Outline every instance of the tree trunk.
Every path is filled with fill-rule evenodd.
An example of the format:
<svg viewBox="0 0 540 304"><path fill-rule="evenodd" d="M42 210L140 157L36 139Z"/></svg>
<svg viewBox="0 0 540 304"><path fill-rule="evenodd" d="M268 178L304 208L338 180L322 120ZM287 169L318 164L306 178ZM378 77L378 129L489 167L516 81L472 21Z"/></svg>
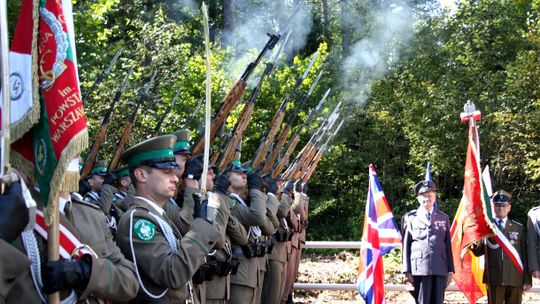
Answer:
<svg viewBox="0 0 540 304"><path fill-rule="evenodd" d="M216 21L218 16L217 1L215 0L208 0L208 11L210 27L209 30L209 38L211 42L215 42L215 38L217 34L217 25L216 27L217 22Z"/></svg>
<svg viewBox="0 0 540 304"><path fill-rule="evenodd" d="M325 35L329 20L328 21L329 15L328 1L326 0L321 0L321 9L323 17L322 24L322 29L323 35Z"/></svg>
<svg viewBox="0 0 540 304"><path fill-rule="evenodd" d="M230 34L234 32L235 26L235 15L234 17L235 9L235 0L223 0L223 26L222 45L226 46L234 44L234 39Z"/></svg>
<svg viewBox="0 0 540 304"><path fill-rule="evenodd" d="M350 19L349 8L350 10L349 4L349 0L342 0L340 1L341 7L341 16L342 38L342 45L343 55L344 55L348 54L350 46L351 46L352 34L352 29Z"/></svg>

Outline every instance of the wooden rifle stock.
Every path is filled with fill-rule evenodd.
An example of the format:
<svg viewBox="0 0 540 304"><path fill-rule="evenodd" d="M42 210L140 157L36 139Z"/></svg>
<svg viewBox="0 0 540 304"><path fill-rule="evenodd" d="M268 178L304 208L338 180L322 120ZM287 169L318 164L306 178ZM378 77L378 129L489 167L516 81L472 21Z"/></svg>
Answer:
<svg viewBox="0 0 540 304"><path fill-rule="evenodd" d="M254 109L254 103L249 101L244 107L241 115L226 146L218 165L218 168L220 172L224 170L227 165L232 161L235 155L235 151L238 144L242 138L244 132L248 125Z"/></svg>
<svg viewBox="0 0 540 304"><path fill-rule="evenodd" d="M115 170L118 166L120 159L121 156L124 150L124 148L130 138L132 130L134 124L133 123L128 121L125 126L121 137L117 145L117 147L114 155L109 165L108 170L109 172Z"/></svg>
<svg viewBox="0 0 540 304"><path fill-rule="evenodd" d="M287 139L291 129L291 125L287 124L284 128L284 129L280 135L276 144L275 145L262 170L262 174L265 174L270 171L277 159Z"/></svg>
<svg viewBox="0 0 540 304"><path fill-rule="evenodd" d="M125 79L122 84L121 88L117 91L109 108L105 114L100 128L97 133L88 155L85 161L81 174L82 178L88 175L93 167L94 162L96 161L99 150L101 146L105 140L110 119L114 111L116 103L119 101L122 95L125 90L127 83L133 71L133 65L129 71Z"/></svg>
<svg viewBox="0 0 540 304"><path fill-rule="evenodd" d="M318 164L322 158L324 151L322 148L321 150L319 150L309 166L306 171L302 179L305 182L309 181L309 180L314 172Z"/></svg>
<svg viewBox="0 0 540 304"><path fill-rule="evenodd" d="M291 141L286 151L283 155L279 163L278 163L276 167L271 174L272 178L276 178L282 172L290 157L292 153L296 147L299 142L300 139L298 134L295 134L291 140Z"/></svg>
<svg viewBox="0 0 540 304"><path fill-rule="evenodd" d="M284 118L285 112L280 110L273 116L274 117L270 126L270 129L267 134L263 139L261 143L251 164L252 170L256 170L263 161L263 160L279 129Z"/></svg>
<svg viewBox="0 0 540 304"><path fill-rule="evenodd" d="M219 129L223 124L230 113L236 105L244 92L246 87L246 83L240 79L236 81L232 88L225 97L222 102L222 105L217 112L212 120L210 134L210 143L211 145ZM200 138L197 142L193 148L192 152L194 156L195 156L203 152L205 141L204 136L200 136Z"/></svg>

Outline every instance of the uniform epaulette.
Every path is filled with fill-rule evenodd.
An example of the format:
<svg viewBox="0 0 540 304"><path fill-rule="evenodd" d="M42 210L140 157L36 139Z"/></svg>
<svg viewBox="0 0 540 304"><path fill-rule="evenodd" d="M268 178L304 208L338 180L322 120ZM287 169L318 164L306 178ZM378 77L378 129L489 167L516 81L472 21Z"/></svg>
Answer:
<svg viewBox="0 0 540 304"><path fill-rule="evenodd" d="M404 215L407 216L407 217L411 215L415 215L417 211L418 210L413 210L411 211L410 211Z"/></svg>
<svg viewBox="0 0 540 304"><path fill-rule="evenodd" d="M511 220L512 223L522 227L524 227L522 224L514 220Z"/></svg>
<svg viewBox="0 0 540 304"><path fill-rule="evenodd" d="M540 210L540 206L535 206L537 207L534 207L530 210L529 210L528 214L531 214L532 212L539 211Z"/></svg>
<svg viewBox="0 0 540 304"><path fill-rule="evenodd" d="M72 203L74 203L86 206L99 210L101 210L99 206L90 202L83 200L82 201L77 199L72 199Z"/></svg>

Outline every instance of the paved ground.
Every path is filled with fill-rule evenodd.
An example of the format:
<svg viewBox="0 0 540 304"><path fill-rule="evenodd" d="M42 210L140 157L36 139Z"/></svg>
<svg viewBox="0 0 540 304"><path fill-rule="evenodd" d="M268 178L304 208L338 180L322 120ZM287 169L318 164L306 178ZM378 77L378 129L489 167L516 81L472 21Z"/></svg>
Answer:
<svg viewBox="0 0 540 304"><path fill-rule="evenodd" d="M298 282L307 283L354 283L356 280L356 269L358 261L358 255L346 252L335 255L316 255L310 254L303 257L300 267L300 271ZM294 299L296 303L312 304L319 303L345 304L364 303L363 299L360 297L356 291L296 291ZM404 284L404 277L399 272L399 265L395 262L385 260L386 265L385 278L385 283L400 284ZM413 298L407 292L386 292L386 302L390 304L407 303L414 303ZM456 304L469 304L461 292L446 292L445 303ZM540 293L525 293L523 303L532 304L540 303ZM540 286L540 280L535 279L534 286ZM478 303L487 303L487 299L481 299Z"/></svg>

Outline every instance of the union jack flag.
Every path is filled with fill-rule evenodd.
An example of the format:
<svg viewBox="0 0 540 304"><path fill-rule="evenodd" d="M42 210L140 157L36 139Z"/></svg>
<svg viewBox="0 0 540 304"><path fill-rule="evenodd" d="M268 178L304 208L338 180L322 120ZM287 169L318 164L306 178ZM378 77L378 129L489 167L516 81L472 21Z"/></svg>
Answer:
<svg viewBox="0 0 540 304"><path fill-rule="evenodd" d="M369 186L366 205L361 245L360 262L358 268L358 278L357 289L367 304L378 304L385 303L384 292L384 269L382 256L398 246L401 246L402 240L398 227L378 179L373 165L369 165Z"/></svg>

